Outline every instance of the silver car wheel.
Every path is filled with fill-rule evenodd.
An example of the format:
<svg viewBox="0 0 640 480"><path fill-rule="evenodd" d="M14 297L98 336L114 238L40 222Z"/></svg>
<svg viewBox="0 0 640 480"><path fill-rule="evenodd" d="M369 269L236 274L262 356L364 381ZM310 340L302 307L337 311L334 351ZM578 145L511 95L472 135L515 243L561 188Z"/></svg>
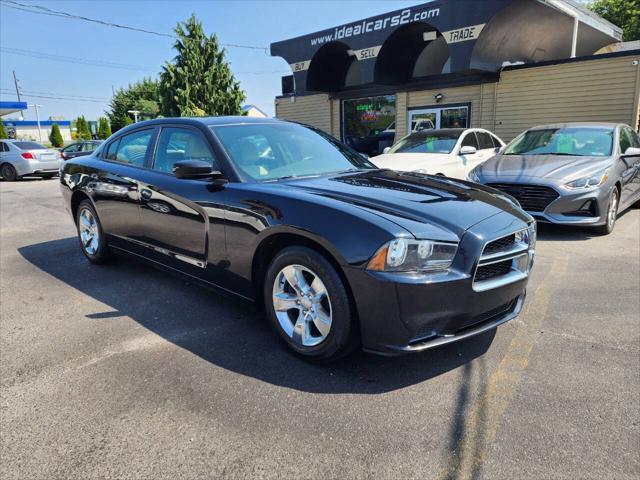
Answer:
<svg viewBox="0 0 640 480"><path fill-rule="evenodd" d="M88 208L83 208L79 215L79 231L82 247L87 254L91 255L95 255L99 248L100 236L97 222L93 213Z"/></svg>
<svg viewBox="0 0 640 480"><path fill-rule="evenodd" d="M318 275L308 268L300 265L289 265L282 269L275 277L272 296L273 307L280 326L287 335L299 346L310 347L318 345L326 339L331 330L332 318L332 310L330 297L324 284Z"/></svg>
<svg viewBox="0 0 640 480"><path fill-rule="evenodd" d="M607 214L607 223L610 231L612 229L615 223L617 216L618 198L618 194L616 189L614 189L611 196Z"/></svg>

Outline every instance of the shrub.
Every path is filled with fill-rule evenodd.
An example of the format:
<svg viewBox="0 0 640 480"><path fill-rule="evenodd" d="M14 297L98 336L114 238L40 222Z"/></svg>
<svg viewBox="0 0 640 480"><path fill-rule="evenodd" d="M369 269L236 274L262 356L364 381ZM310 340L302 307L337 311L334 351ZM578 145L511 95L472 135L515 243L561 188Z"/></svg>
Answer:
<svg viewBox="0 0 640 480"><path fill-rule="evenodd" d="M51 132L49 136L49 139L53 147L59 148L64 146L64 141L59 127L57 123L54 123L52 126Z"/></svg>

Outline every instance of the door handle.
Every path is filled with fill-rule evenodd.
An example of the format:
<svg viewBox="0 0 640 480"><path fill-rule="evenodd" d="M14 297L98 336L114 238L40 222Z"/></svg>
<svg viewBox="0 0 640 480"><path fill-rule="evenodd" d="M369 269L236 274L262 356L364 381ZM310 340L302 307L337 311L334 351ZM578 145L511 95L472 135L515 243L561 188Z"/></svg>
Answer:
<svg viewBox="0 0 640 480"><path fill-rule="evenodd" d="M152 196L152 191L147 189L141 189L140 192L141 198L144 200L149 200Z"/></svg>

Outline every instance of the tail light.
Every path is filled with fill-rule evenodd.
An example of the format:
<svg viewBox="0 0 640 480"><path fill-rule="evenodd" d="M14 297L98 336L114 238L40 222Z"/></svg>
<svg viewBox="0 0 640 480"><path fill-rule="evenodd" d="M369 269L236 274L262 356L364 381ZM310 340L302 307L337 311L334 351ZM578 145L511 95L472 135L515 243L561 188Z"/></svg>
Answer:
<svg viewBox="0 0 640 480"><path fill-rule="evenodd" d="M35 160L36 158L33 154L29 152L24 152L26 153L22 153L21 155L24 159L31 160Z"/></svg>

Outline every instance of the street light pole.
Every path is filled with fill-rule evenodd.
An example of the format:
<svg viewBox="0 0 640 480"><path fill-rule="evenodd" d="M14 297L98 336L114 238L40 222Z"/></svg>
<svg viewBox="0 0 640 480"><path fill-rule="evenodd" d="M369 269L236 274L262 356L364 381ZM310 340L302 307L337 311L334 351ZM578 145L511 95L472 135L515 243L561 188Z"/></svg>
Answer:
<svg viewBox="0 0 640 480"><path fill-rule="evenodd" d="M16 70L13 70L14 86L15 84L16 93L18 102L21 102L21 99L19 86L15 71ZM24 119L23 111L21 109L20 114L20 120Z"/></svg>
<svg viewBox="0 0 640 480"><path fill-rule="evenodd" d="M42 143L42 135L40 122L39 113L39 107L42 107L42 105L36 104L31 104L27 106L33 107L35 108L37 123L39 139L39 142Z"/></svg>
<svg viewBox="0 0 640 480"><path fill-rule="evenodd" d="M128 110L128 114L129 113L134 115L134 123L138 123L138 116L141 112L142 111L134 110Z"/></svg>

